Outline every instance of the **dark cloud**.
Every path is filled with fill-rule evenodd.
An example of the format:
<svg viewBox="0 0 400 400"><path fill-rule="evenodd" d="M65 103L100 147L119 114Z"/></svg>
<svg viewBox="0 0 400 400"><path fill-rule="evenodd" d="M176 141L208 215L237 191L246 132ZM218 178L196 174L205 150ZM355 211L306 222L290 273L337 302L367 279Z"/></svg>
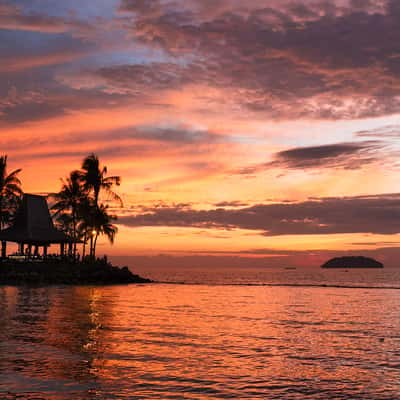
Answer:
<svg viewBox="0 0 400 400"><path fill-rule="evenodd" d="M143 96L149 91L157 91L171 89L178 89L192 82L196 73L194 64L189 67L179 66L173 63L152 63L140 65L121 65L109 67L105 67L98 69L95 73L96 76L103 79L105 90L116 92L120 92Z"/></svg>
<svg viewBox="0 0 400 400"><path fill-rule="evenodd" d="M169 207L158 207L143 213L129 216L125 215L120 218L119 223L130 226L166 226L235 229L244 229L262 231L268 236L281 235L293 235L357 233L392 234L400 232L398 221L400 217L400 194L396 195L336 198L324 198L297 203L261 204L237 209L223 208L218 208L210 210L196 210L191 208L175 206Z"/></svg>
<svg viewBox="0 0 400 400"><path fill-rule="evenodd" d="M317 146L294 148L277 153L273 162L268 165L271 167L275 167L289 169L332 168L357 169L366 164L370 164L379 160L378 152L383 146L382 142L374 141L369 141L365 142L357 142L332 144Z"/></svg>
<svg viewBox="0 0 400 400"><path fill-rule="evenodd" d="M110 109L127 104L128 100L126 96L95 91L96 90L82 90L80 91L57 85L55 82L45 78L43 83L40 78L40 74L34 74L37 79L31 83L18 82L18 75L13 77L17 80L12 81L12 86L7 87L8 82L0 82L0 93L4 92L4 96L0 101L0 126L28 122L43 120L61 116L77 110L77 111L98 109L102 107L106 106ZM129 104L133 103L129 98ZM18 87L13 85L14 81Z"/></svg>
<svg viewBox="0 0 400 400"><path fill-rule="evenodd" d="M33 102L21 103L17 105L9 106L5 106L0 104L0 115L3 123L19 123L29 121L33 121L50 118L62 115L66 112L65 111L64 104L55 102L50 102L42 101L40 102Z"/></svg>
<svg viewBox="0 0 400 400"><path fill-rule="evenodd" d="M0 124L11 124L46 119L62 115L71 110L77 110L88 109L112 102L116 103L121 96L116 94L112 95L94 90L85 90L79 91L59 83L55 78L57 67L67 65L81 57L85 57L94 51L94 45L81 39L71 37L65 34L55 34L49 35L35 32L31 33L16 31L4 31L0 30L0 50L1 54L0 73Z"/></svg>
<svg viewBox="0 0 400 400"><path fill-rule="evenodd" d="M214 204L214 205L219 208L222 207L241 207L248 206L248 204L241 201L225 201Z"/></svg>
<svg viewBox="0 0 400 400"><path fill-rule="evenodd" d="M321 119L347 119L373 117L397 113L400 109L400 61L398 54L400 10L395 0L376 1L342 0L329 1L315 0L306 1L264 0L249 2L230 0L179 1L175 0L121 0L120 12L109 25L115 37L106 44L121 39L120 49L125 42L120 29L127 29L133 43L142 49L164 51L155 63L143 57L136 63L120 62L135 57L117 54L101 68L97 62L77 64L76 68L67 68L58 74L58 83L68 86L85 95L88 88L97 93L139 98L146 104L155 103L163 91L170 90L180 91L193 84L207 85L218 90L213 104L223 104L244 112L260 113L269 118L280 119L312 118ZM0 0L0 49L2 53L1 74L70 63L98 51L104 46L102 33L98 30L104 20L81 21L72 14L62 16L48 15L44 6L39 11L21 2L19 7L10 1ZM216 113L209 98L199 112ZM54 81L54 71L48 70L48 81Z"/></svg>
<svg viewBox="0 0 400 400"><path fill-rule="evenodd" d="M226 135L219 134L205 130L196 129L189 126L182 125L170 126L140 126L133 129L130 134L130 137L139 139L159 141L162 142L171 142L191 144L200 143L220 143L234 141L234 138ZM122 130L122 135L125 135Z"/></svg>
<svg viewBox="0 0 400 400"><path fill-rule="evenodd" d="M288 170L297 170L320 169L324 168L333 169L359 169L366 165L385 161L388 162L388 154L385 150L385 142L371 140L369 141L340 143L316 146L294 148L276 153L273 157L274 161L242 168L234 172L243 175L251 175L258 172L276 168Z"/></svg>
<svg viewBox="0 0 400 400"><path fill-rule="evenodd" d="M148 45L164 49L168 54L193 60L195 64L185 63L185 69L179 63L175 67L176 75L168 81L172 85L184 85L187 80L187 70L193 68L189 75L192 82L208 82L211 86L228 88L237 92L234 100L252 111L261 112L275 118L320 118L325 119L374 117L399 112L400 68L398 54L400 9L395 0L377 2L365 1L328 1L293 2L261 1L243 5L243 2L224 0L217 1L209 10L196 2L150 1L124 0L121 9L132 13L131 30L137 40ZM157 69L157 65L151 65L152 72ZM165 66L160 65L161 77ZM117 85L119 74L115 69Z"/></svg>
<svg viewBox="0 0 400 400"><path fill-rule="evenodd" d="M399 241L371 241L367 242L357 242L351 243L351 245L364 246L371 246L375 247L380 246L386 246L399 245L400 243Z"/></svg>

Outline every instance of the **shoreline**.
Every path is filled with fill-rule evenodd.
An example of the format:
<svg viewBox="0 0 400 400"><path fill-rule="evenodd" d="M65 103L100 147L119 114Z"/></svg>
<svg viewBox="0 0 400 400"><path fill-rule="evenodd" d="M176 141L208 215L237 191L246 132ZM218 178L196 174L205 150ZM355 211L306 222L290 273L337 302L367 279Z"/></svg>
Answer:
<svg viewBox="0 0 400 400"><path fill-rule="evenodd" d="M144 278L131 272L128 267L117 267L106 261L102 260L96 260L98 261L85 263L83 262L75 263L67 261L62 261L56 262L52 261L34 262L17 262L3 261L0 265L0 286L25 286L29 285L36 286L69 285L116 285L138 283L153 283L151 279Z"/></svg>

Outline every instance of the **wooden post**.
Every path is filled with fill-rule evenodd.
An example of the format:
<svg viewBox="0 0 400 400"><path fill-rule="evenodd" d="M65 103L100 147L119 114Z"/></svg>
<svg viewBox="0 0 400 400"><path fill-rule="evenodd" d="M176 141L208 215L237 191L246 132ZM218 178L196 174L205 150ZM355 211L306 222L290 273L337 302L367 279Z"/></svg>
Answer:
<svg viewBox="0 0 400 400"><path fill-rule="evenodd" d="M64 257L65 253L65 245L66 244L62 243L60 245L60 256L63 257Z"/></svg>
<svg viewBox="0 0 400 400"><path fill-rule="evenodd" d="M19 243L19 251L20 255L24 255L24 243Z"/></svg>
<svg viewBox="0 0 400 400"><path fill-rule="evenodd" d="M43 257L46 258L47 258L47 253L48 245L44 245L43 248Z"/></svg>

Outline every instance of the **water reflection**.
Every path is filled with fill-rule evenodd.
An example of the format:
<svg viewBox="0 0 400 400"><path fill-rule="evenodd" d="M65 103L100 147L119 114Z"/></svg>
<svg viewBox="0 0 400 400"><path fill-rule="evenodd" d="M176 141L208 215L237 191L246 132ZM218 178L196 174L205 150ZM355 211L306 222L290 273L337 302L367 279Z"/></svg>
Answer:
<svg viewBox="0 0 400 400"><path fill-rule="evenodd" d="M400 298L395 290L312 288L166 285L132 286L126 287L109 287L0 288L0 398L36 400L131 399L230 399L234 398L303 399L370 399L379 400L399 398L400 328L398 317Z"/></svg>
<svg viewBox="0 0 400 400"><path fill-rule="evenodd" d="M74 399L77 392L86 392L82 398L88 399L92 393L96 394L97 384L96 371L101 362L101 356L106 350L103 345L109 342L103 338L102 323L107 324L110 305L101 299L101 289L78 288L0 288L0 308L6 312L1 314L0 325L1 344L0 349L0 380L1 388L7 388L7 392L18 394L24 393L25 399L37 393L74 393Z"/></svg>

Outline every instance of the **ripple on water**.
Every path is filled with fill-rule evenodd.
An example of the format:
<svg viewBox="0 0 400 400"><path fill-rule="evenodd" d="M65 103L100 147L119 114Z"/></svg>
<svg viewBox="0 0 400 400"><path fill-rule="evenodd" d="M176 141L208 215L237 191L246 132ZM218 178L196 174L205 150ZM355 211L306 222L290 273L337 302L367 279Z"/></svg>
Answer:
<svg viewBox="0 0 400 400"><path fill-rule="evenodd" d="M0 354L0 399L48 400L171 399L252 399L325 400L336 399L391 400L400 398L400 322L398 316L400 301L397 291L368 289L361 291L356 289L241 286L156 285L131 287L30 288L0 288Z"/></svg>

